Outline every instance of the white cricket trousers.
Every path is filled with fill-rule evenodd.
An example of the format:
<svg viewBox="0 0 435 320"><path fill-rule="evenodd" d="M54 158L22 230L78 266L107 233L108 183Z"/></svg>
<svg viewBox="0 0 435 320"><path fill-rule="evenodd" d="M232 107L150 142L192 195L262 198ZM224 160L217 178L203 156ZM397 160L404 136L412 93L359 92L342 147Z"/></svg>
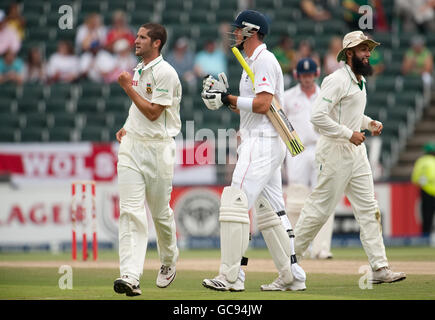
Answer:
<svg viewBox="0 0 435 320"><path fill-rule="evenodd" d="M356 146L344 139L335 139L321 136L317 144L316 157L320 170L317 184L305 203L295 228L295 249L297 256L301 257L303 253L330 215L334 213L336 206L344 193L351 203L354 215L360 227L360 238L370 264L373 270L383 267L388 266L382 234L381 217L377 202L375 199L373 179L365 145Z"/></svg>
<svg viewBox="0 0 435 320"><path fill-rule="evenodd" d="M173 211L169 205L172 189L172 184L175 154L175 142L173 138L155 140L138 138L128 133L122 138L118 153L118 181L120 200L119 239L120 274L139 280L143 272L143 267L147 248L148 236L148 226L145 202L148 206L154 223L157 239L157 247L161 264L174 265L178 257L178 250L176 242L176 229Z"/></svg>
<svg viewBox="0 0 435 320"><path fill-rule="evenodd" d="M258 136L243 137L242 142L238 149L238 160L233 173L232 182L231 186L241 188L246 195L248 200L248 208L251 209L258 197L262 195L268 200L275 212L285 210L285 206L283 198L282 185L281 166L284 160L286 153L286 147L279 136L266 137Z"/></svg>
<svg viewBox="0 0 435 320"><path fill-rule="evenodd" d="M303 152L294 157L287 153L286 162L287 160L287 176L289 185L296 184L300 184L305 186L311 190L314 188L317 183L317 178L319 171L319 167L315 160L316 148L316 144L306 145ZM316 257L322 250L330 253L334 219L334 214L332 214L320 230L313 240L310 252L312 257ZM295 213L291 212L287 212L290 216L290 220L293 227L295 227L297 218L295 222L292 215L296 215L299 217L300 212ZM292 194L287 193L287 199L291 199Z"/></svg>

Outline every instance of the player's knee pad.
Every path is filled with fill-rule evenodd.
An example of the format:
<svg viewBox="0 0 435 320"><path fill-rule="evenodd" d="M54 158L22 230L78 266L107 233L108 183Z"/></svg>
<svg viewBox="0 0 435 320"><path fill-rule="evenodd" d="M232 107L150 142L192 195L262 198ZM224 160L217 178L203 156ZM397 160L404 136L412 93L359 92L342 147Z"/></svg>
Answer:
<svg viewBox="0 0 435 320"><path fill-rule="evenodd" d="M232 282L236 281L239 273L241 259L248 247L249 243L249 230L250 222L249 218L248 201L246 194L241 189L234 187L225 187L221 197L221 203L219 216L220 226L221 258L221 264L220 273L225 275L228 281Z"/></svg>
<svg viewBox="0 0 435 320"><path fill-rule="evenodd" d="M262 234L273 260L276 267L280 273L285 278L287 282L291 282L292 278L290 268L290 239L282 224L281 220L273 209L268 200L265 197L261 196L256 201L255 206L257 221L257 225Z"/></svg>
<svg viewBox="0 0 435 320"><path fill-rule="evenodd" d="M300 213L304 205L305 201L311 192L309 188L304 185L300 184L291 184L285 189L286 197L286 211L290 221L293 227L295 226L300 215Z"/></svg>

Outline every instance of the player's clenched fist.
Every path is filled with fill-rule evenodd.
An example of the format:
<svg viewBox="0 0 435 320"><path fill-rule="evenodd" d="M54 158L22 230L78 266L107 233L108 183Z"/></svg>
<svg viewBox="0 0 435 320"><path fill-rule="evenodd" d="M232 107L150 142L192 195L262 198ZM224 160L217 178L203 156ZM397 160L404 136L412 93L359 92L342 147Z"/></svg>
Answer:
<svg viewBox="0 0 435 320"><path fill-rule="evenodd" d="M132 78L131 74L126 71L124 71L119 75L118 80L118 82L120 86L124 89L130 86L132 86Z"/></svg>
<svg viewBox="0 0 435 320"><path fill-rule="evenodd" d="M116 134L116 138L119 143L121 143L121 140L124 135L126 135L126 130L123 128L121 128Z"/></svg>

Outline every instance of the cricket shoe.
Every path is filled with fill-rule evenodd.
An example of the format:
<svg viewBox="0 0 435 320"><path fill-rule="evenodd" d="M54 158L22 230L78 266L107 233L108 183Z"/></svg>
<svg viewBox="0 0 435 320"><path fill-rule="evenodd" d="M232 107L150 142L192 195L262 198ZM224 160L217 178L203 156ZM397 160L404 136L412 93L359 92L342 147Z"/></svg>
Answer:
<svg viewBox="0 0 435 320"><path fill-rule="evenodd" d="M390 283L400 281L406 279L406 274L403 272L394 272L388 267L384 267L372 272L371 281L374 284L386 283Z"/></svg>
<svg viewBox="0 0 435 320"><path fill-rule="evenodd" d="M241 268L239 274L239 275L235 282L231 283L232 282L227 281L225 276L221 274L217 276L213 279L204 279L202 283L203 286L210 289L220 291L227 291L240 292L245 290L244 285L245 276L244 272Z"/></svg>
<svg viewBox="0 0 435 320"><path fill-rule="evenodd" d="M306 288L305 281L302 281L294 279L291 283L285 283L280 276L279 278L275 279L272 283L263 285L260 287L262 291L304 291Z"/></svg>
<svg viewBox="0 0 435 320"><path fill-rule="evenodd" d="M160 269L157 277L156 282L157 287L161 288L165 288L169 286L175 278L176 276L176 270L175 265L171 266L168 266L162 265Z"/></svg>
<svg viewBox="0 0 435 320"><path fill-rule="evenodd" d="M116 293L123 294L125 293L128 296L137 296L142 294L141 290L139 286L139 282L132 279L127 276L122 276L121 278L117 278L114 282L114 290ZM133 284L130 282L135 282L138 284Z"/></svg>
<svg viewBox="0 0 435 320"><path fill-rule="evenodd" d="M329 251L323 249L314 257L317 259L324 260L328 259L332 259L333 257L332 253Z"/></svg>

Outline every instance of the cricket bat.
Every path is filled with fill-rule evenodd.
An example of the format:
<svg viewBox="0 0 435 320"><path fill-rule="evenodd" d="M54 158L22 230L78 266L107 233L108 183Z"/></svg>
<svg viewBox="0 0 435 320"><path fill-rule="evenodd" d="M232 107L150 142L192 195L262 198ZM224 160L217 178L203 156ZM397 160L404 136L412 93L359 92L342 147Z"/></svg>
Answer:
<svg viewBox="0 0 435 320"><path fill-rule="evenodd" d="M284 112L282 107L278 101L274 96L269 110L266 114L274 127L277 131L289 150L291 155L294 157L303 151L304 147L294 128L291 124ZM243 68L247 73L251 80L254 86L254 75L252 71L240 52L237 47L232 47L232 51L235 56Z"/></svg>

